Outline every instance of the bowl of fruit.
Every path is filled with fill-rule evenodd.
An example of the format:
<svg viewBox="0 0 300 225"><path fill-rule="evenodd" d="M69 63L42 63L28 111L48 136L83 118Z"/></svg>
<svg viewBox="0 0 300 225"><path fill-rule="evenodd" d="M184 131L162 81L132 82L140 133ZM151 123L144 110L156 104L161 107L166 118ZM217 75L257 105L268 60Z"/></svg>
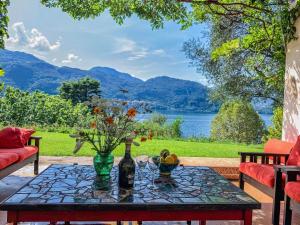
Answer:
<svg viewBox="0 0 300 225"><path fill-rule="evenodd" d="M161 151L160 156L154 156L152 159L153 163L159 168L160 174L160 175L169 176L171 175L171 171L175 169L179 164L179 162L178 158L176 154L170 154L170 151L166 149L165 149Z"/></svg>

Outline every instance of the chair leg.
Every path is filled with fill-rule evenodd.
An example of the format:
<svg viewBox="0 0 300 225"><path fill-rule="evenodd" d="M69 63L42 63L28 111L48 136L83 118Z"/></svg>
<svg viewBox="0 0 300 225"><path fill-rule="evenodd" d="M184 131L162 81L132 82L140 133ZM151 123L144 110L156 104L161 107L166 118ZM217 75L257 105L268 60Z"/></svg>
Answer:
<svg viewBox="0 0 300 225"><path fill-rule="evenodd" d="M39 173L39 159L36 159L34 162L34 175L38 175Z"/></svg>
<svg viewBox="0 0 300 225"><path fill-rule="evenodd" d="M280 201L281 201L283 196L282 183L282 173L279 171L277 171L275 176L275 180L273 198L273 202L272 219L273 225L279 225L280 215Z"/></svg>
<svg viewBox="0 0 300 225"><path fill-rule="evenodd" d="M243 173L240 172L239 177L239 185L240 189L244 190L244 182Z"/></svg>
<svg viewBox="0 0 300 225"><path fill-rule="evenodd" d="M284 212L284 220L283 225L291 225L292 219L292 211L290 206L291 200L286 194L285 196Z"/></svg>

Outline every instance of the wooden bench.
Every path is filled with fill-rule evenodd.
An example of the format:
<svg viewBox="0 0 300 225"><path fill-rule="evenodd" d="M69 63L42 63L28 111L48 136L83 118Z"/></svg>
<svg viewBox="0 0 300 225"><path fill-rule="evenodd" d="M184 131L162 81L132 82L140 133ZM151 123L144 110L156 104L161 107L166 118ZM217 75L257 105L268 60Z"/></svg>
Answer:
<svg viewBox="0 0 300 225"><path fill-rule="evenodd" d="M8 149L0 149L0 179L1 179L16 171L21 168L30 163L34 163L34 173L36 176L39 172L39 157L40 143L41 137L36 137L32 136L29 140L27 144L27 145L22 148Z"/></svg>

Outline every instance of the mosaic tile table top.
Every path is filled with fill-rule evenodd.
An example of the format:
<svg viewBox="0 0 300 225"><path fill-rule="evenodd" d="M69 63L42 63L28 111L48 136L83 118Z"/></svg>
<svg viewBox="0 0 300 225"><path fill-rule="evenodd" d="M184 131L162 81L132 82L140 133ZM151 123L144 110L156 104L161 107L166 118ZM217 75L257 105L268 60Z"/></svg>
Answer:
<svg viewBox="0 0 300 225"><path fill-rule="evenodd" d="M32 180L4 202L0 206L0 210L34 210L38 209L49 210L63 210L86 209L92 210L131 209L157 209L161 210L176 209L180 210L197 209L215 210L218 209L255 209L260 208L260 204L240 189L208 167L179 167L174 170L171 177L160 177L158 171L154 165L147 165L142 168L138 168L135 177L135 184L133 190L123 190L118 187L118 168L114 167L111 173L108 184L103 190L103 181L96 177L94 170L92 166L73 165L52 165Z"/></svg>

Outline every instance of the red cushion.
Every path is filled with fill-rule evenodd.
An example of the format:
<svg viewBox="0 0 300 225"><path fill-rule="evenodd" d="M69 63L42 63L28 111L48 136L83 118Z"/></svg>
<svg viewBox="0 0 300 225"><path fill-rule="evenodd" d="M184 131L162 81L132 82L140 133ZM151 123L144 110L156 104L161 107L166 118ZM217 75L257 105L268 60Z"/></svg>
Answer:
<svg viewBox="0 0 300 225"><path fill-rule="evenodd" d="M24 143L23 145L22 140L21 130L18 128L12 127L8 127L3 129L0 131L0 148L20 148L24 147Z"/></svg>
<svg viewBox="0 0 300 225"><path fill-rule="evenodd" d="M19 156L17 154L13 153L0 153L0 169L3 169L7 167L15 162L17 162L19 158Z"/></svg>
<svg viewBox="0 0 300 225"><path fill-rule="evenodd" d="M295 144L296 143L292 143L284 141L283 141L276 139L271 139L267 141L267 142L264 146L264 152L267 153L275 153L286 154L290 154L291 151ZM285 164L285 157L282 157L281 159L281 163L284 164ZM270 157L270 159L273 159L273 157Z"/></svg>
<svg viewBox="0 0 300 225"><path fill-rule="evenodd" d="M35 130L32 129L20 128L22 137L22 140L21 140L24 146L25 145L26 145L29 140L29 139L34 132L35 134Z"/></svg>
<svg viewBox="0 0 300 225"><path fill-rule="evenodd" d="M298 166L300 166L300 137L299 135L297 141L290 154L287 162L287 165Z"/></svg>
<svg viewBox="0 0 300 225"><path fill-rule="evenodd" d="M278 153L289 154L291 151L295 144L296 143L292 143L283 141L276 139L271 139L267 141L267 142L264 146L264 152L267 153Z"/></svg>
<svg viewBox="0 0 300 225"><path fill-rule="evenodd" d="M285 193L291 198L296 201L300 203L300 184L299 180L298 182L294 181L296 182L288 182L285 187Z"/></svg>
<svg viewBox="0 0 300 225"><path fill-rule="evenodd" d="M273 165L269 165L261 164L251 162L247 162L245 163L241 163L240 166L240 172L241 172L247 175L261 183L269 187L273 188L274 186L275 178L275 174L274 170ZM283 175L282 179L285 180L285 175Z"/></svg>
<svg viewBox="0 0 300 225"><path fill-rule="evenodd" d="M3 153L13 153L17 154L19 158L18 157L18 161L21 161L28 158L38 152L38 148L34 146L26 146L22 148L8 149L0 149L0 154Z"/></svg>

